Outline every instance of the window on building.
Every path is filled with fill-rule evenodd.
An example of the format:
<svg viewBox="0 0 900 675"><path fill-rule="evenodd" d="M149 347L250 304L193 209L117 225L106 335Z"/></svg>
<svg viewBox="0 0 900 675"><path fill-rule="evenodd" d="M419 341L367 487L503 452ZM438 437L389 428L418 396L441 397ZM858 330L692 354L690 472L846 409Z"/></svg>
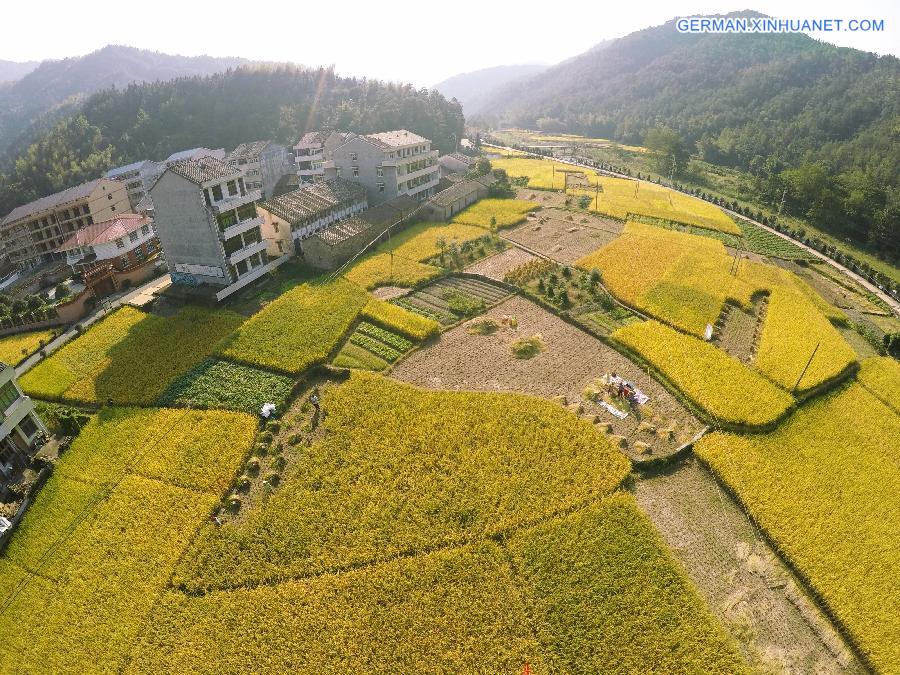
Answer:
<svg viewBox="0 0 900 675"><path fill-rule="evenodd" d="M259 253L255 253L249 257L250 268L254 268L261 265L261 259Z"/></svg>
<svg viewBox="0 0 900 675"><path fill-rule="evenodd" d="M378 166L376 170L376 173L377 177L383 177L384 175L384 170L382 166Z"/></svg>
<svg viewBox="0 0 900 675"><path fill-rule="evenodd" d="M224 248L226 255L231 255L236 252L243 248L243 244L240 235L227 239L224 243Z"/></svg>
<svg viewBox="0 0 900 675"><path fill-rule="evenodd" d="M258 217L255 203L249 203L241 206L237 210L237 216L240 221L244 221Z"/></svg>
<svg viewBox="0 0 900 675"><path fill-rule="evenodd" d="M216 185L212 187L212 195L214 201L220 201L223 199L222 186L220 185Z"/></svg>
<svg viewBox="0 0 900 675"><path fill-rule="evenodd" d="M12 381L9 381L0 388L0 412L5 412L18 397L19 399L19 393Z"/></svg>
<svg viewBox="0 0 900 675"><path fill-rule="evenodd" d="M251 229L244 233L244 245L248 246L252 244L259 243L261 240L261 236L260 229L258 226Z"/></svg>
<svg viewBox="0 0 900 675"><path fill-rule="evenodd" d="M87 225L93 225L94 223L92 216L87 216L86 221Z"/></svg>
<svg viewBox="0 0 900 675"><path fill-rule="evenodd" d="M64 210L63 209L62 216L65 221L66 220L70 218L70 215L68 209Z"/></svg>
<svg viewBox="0 0 900 675"><path fill-rule="evenodd" d="M385 183L383 182L378 182L377 185L378 191L382 194L385 190Z"/></svg>
<svg viewBox="0 0 900 675"><path fill-rule="evenodd" d="M208 189L204 189L203 191L205 202L207 206L211 206L212 204L210 194Z"/></svg>
<svg viewBox="0 0 900 675"><path fill-rule="evenodd" d="M276 243L279 253L283 253L284 252L283 243L280 239Z"/></svg>
<svg viewBox="0 0 900 675"><path fill-rule="evenodd" d="M143 247L137 247L134 251L134 253L137 259L143 261L145 257L145 253Z"/></svg>
<svg viewBox="0 0 900 675"><path fill-rule="evenodd" d="M111 194L107 194L107 197L111 202L112 198L112 194L110 193Z"/></svg>
<svg viewBox="0 0 900 675"><path fill-rule="evenodd" d="M342 168L340 167L336 167L336 177L339 178L341 177L342 173Z"/></svg>
<svg viewBox="0 0 900 675"><path fill-rule="evenodd" d="M359 167L357 166L353 166L352 169L352 174L354 178L358 178L359 176Z"/></svg>
<svg viewBox="0 0 900 675"><path fill-rule="evenodd" d="M111 206L111 211L115 212L116 210L116 206L114 205Z"/></svg>
<svg viewBox="0 0 900 675"><path fill-rule="evenodd" d="M238 184L240 191L241 196L246 196L246 190L243 178L241 177L239 178L238 179Z"/></svg>
<svg viewBox="0 0 900 675"><path fill-rule="evenodd" d="M149 234L150 229L149 224L146 224L142 226L141 230L141 234L145 236Z"/></svg>
<svg viewBox="0 0 900 675"><path fill-rule="evenodd" d="M247 260L241 260L236 265L236 269L239 276L244 274L248 271Z"/></svg>
<svg viewBox="0 0 900 675"><path fill-rule="evenodd" d="M358 153L356 152L351 152L350 155L350 160L353 161L358 161Z"/></svg>
<svg viewBox="0 0 900 675"><path fill-rule="evenodd" d="M126 269L130 264L129 258L127 254L120 257L120 268L122 269Z"/></svg>
<svg viewBox="0 0 900 675"><path fill-rule="evenodd" d="M19 430L24 438L30 438L39 430L31 414L27 414L22 420L19 425Z"/></svg>
<svg viewBox="0 0 900 675"><path fill-rule="evenodd" d="M238 194L238 190L236 181L227 181L227 188L229 196L234 196Z"/></svg>
<svg viewBox="0 0 900 675"><path fill-rule="evenodd" d="M134 232L129 233L129 238L130 242L134 242L138 241L139 235L137 231L132 231Z"/></svg>
<svg viewBox="0 0 900 675"><path fill-rule="evenodd" d="M117 248L122 248L126 247L124 242L120 237L115 240Z"/></svg>

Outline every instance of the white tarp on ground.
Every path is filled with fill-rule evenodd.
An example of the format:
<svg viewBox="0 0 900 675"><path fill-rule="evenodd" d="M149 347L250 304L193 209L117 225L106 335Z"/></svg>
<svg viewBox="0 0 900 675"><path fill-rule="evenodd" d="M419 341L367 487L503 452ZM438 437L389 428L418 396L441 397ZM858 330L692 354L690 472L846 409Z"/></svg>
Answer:
<svg viewBox="0 0 900 675"><path fill-rule="evenodd" d="M621 383L630 387L634 393L634 400L640 405L644 405L650 398L635 386L635 384L624 379L618 376L613 375L608 377L608 383L617 386Z"/></svg>
<svg viewBox="0 0 900 675"><path fill-rule="evenodd" d="M600 401L599 405L616 417L620 419L625 419L628 415L628 413L620 410L614 406L604 401Z"/></svg>

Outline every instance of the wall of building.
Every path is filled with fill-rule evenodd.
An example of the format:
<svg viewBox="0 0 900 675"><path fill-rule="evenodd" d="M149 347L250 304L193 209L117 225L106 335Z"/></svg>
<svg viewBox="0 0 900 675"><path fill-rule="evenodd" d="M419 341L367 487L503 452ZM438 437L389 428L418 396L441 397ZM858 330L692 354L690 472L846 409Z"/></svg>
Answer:
<svg viewBox="0 0 900 675"><path fill-rule="evenodd" d="M205 205L200 187L188 180L172 172L166 172L158 181L151 192L156 212L155 228L175 283L198 284L204 283L227 285L230 279L226 263L224 249L220 240L218 226L212 214ZM222 275L216 275L212 270L218 270Z"/></svg>
<svg viewBox="0 0 900 675"><path fill-rule="evenodd" d="M397 182L396 167L392 166L382 166L385 156L385 151L360 138L354 138L340 146L333 151L332 159L334 163L334 169L326 169L326 178L336 177L340 167L340 177L358 183L366 188L369 204L374 205L390 200L397 196ZM353 167L357 167L359 175L354 177ZM378 167L383 169L383 176L378 176ZM357 159L351 159L354 152ZM379 186L380 182L384 185L383 189Z"/></svg>

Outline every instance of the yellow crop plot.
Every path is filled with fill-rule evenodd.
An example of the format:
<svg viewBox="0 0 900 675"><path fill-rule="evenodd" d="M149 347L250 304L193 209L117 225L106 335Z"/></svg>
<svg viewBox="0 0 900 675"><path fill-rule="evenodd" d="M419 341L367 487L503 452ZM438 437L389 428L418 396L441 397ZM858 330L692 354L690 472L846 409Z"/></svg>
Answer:
<svg viewBox="0 0 900 675"><path fill-rule="evenodd" d="M599 175L594 171L549 160L514 158L491 161L494 168L504 169L510 177L528 177L528 186L532 188L562 190L566 183L566 171L583 174L584 180L569 179L569 187L574 194L592 197L590 209L624 220L631 214L646 216L687 224L741 236L740 228L721 209L707 202L661 186L639 181ZM600 187L599 195L594 187L599 183Z"/></svg>
<svg viewBox="0 0 900 675"><path fill-rule="evenodd" d="M695 337L683 334L655 321L647 321L630 324L615 331L611 337L637 353L656 367L691 400L712 415L718 422L744 426L758 426L770 424L781 418L792 406L794 402L791 396L754 371L716 347Z"/></svg>
<svg viewBox="0 0 900 675"><path fill-rule="evenodd" d="M57 335L58 331L46 330L11 335L0 338L0 362L9 365L15 365L48 343Z"/></svg>
<svg viewBox="0 0 900 675"><path fill-rule="evenodd" d="M893 358L885 356L869 358L862 362L858 377L860 384L896 412L900 413L900 362Z"/></svg>
<svg viewBox="0 0 900 675"><path fill-rule="evenodd" d="M527 213L540 207L539 203L530 201L511 199L486 198L478 201L454 217L453 222L457 223L468 224L487 229L495 228L499 229L513 226L525 221Z"/></svg>
<svg viewBox="0 0 900 675"><path fill-rule="evenodd" d="M897 609L900 605L900 587L893 572L900 569L900 467L895 450L900 446L900 417L857 383L801 407L771 434L742 436L718 433L704 437L694 450L734 492L837 617L878 671L893 672L900 661L900 645L896 633Z"/></svg>
<svg viewBox="0 0 900 675"><path fill-rule="evenodd" d="M587 270L596 268L601 271L604 285L620 300L676 328L699 337L703 335L706 325L716 323L726 299L750 309L753 294L769 293L768 309L762 329L754 367L786 389L793 389L818 343L818 348L797 390L802 393L842 373L855 362L854 352L818 307L826 304L810 289L801 284L796 276L777 267L745 260L736 265L737 274L731 274L733 260L720 241L632 221L627 223L622 235L599 250L579 260L577 264Z"/></svg>

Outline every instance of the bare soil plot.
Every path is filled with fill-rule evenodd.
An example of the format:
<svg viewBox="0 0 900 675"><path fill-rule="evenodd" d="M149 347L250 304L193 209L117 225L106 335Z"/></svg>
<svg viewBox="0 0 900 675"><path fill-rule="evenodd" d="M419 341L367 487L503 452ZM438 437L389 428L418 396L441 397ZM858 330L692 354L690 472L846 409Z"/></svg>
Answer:
<svg viewBox="0 0 900 675"><path fill-rule="evenodd" d="M609 243L621 233L623 225L614 221L603 220L595 217L551 209L540 211L540 219L530 219L524 224L515 229L504 232L503 237L563 263L571 263ZM573 220L567 220L568 216L572 216Z"/></svg>
<svg viewBox="0 0 900 675"><path fill-rule="evenodd" d="M465 269L467 273L478 274L499 281L503 281L507 272L535 258L535 256L517 247L511 247L502 252L476 262Z"/></svg>
<svg viewBox="0 0 900 675"><path fill-rule="evenodd" d="M382 286L371 291L371 294L378 299L386 301L401 297L409 293L411 289L395 286Z"/></svg>
<svg viewBox="0 0 900 675"><path fill-rule="evenodd" d="M668 391L625 357L596 339L520 296L515 296L490 310L476 321L491 318L501 324L505 317L514 317L518 326L501 325L497 331L489 335L470 334L468 321L444 333L439 342L413 353L393 369L392 377L434 389L496 391L517 391L549 398L563 397L574 412L591 416L592 420L610 425L609 432L624 438L626 454L638 460L667 455L695 435L702 426ZM651 398L648 404L639 408L639 416L633 413L623 420L618 419L594 403L584 400L583 390L604 374L613 372L633 382ZM530 359L519 359L512 355L512 343L521 338L529 338L538 334L546 349ZM671 437L653 430L674 427ZM638 443L647 443L651 454L642 454Z"/></svg>
<svg viewBox="0 0 900 675"><path fill-rule="evenodd" d="M730 302L724 305L722 314L716 325L713 338L714 344L742 362L749 365L753 361L758 345L759 336L765 313L768 295L760 294L753 298L751 311L746 311Z"/></svg>
<svg viewBox="0 0 900 675"><path fill-rule="evenodd" d="M634 488L637 503L649 517L699 588L709 605L739 642L745 655L761 672L809 673L865 673L864 669L828 620L808 598L794 577L757 533L745 514L698 461L691 459L672 472L638 480Z"/></svg>

